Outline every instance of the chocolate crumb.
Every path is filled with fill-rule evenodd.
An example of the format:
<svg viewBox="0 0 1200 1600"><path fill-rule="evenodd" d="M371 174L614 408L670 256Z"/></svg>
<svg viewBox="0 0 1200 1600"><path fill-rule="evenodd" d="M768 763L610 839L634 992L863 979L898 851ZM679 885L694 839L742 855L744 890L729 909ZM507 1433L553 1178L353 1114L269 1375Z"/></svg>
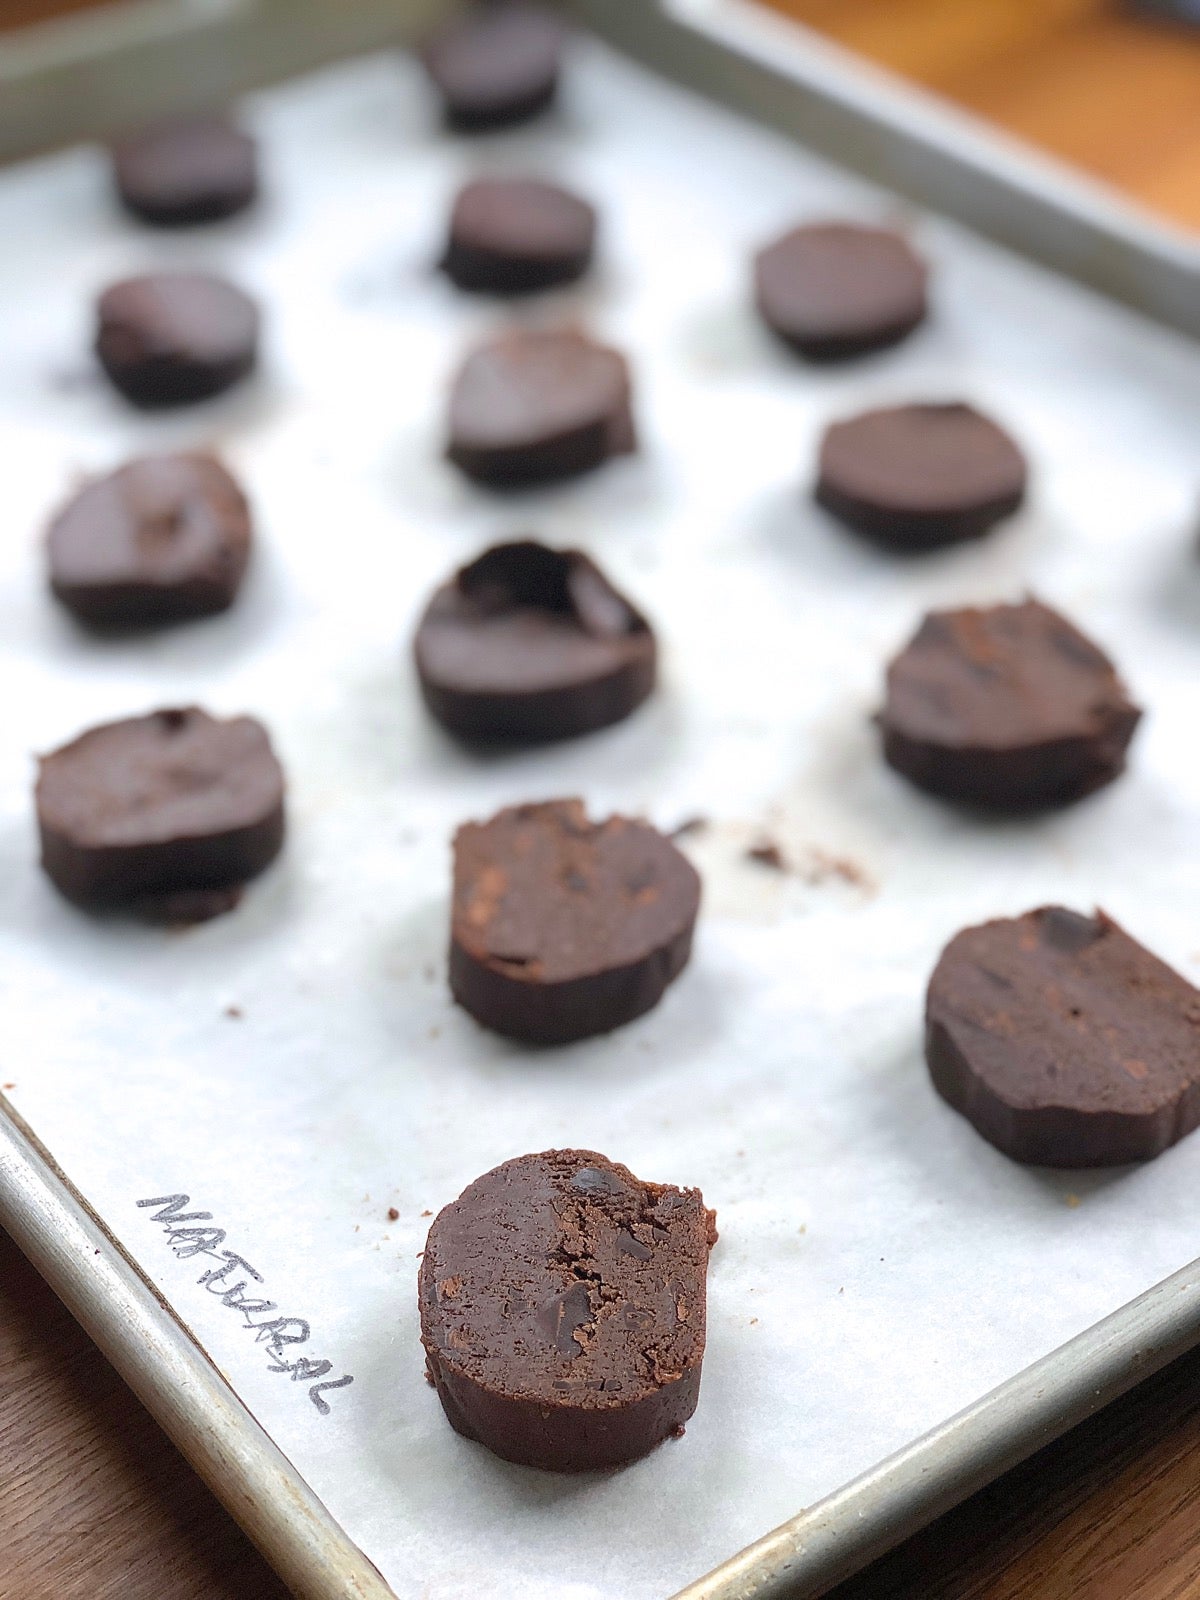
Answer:
<svg viewBox="0 0 1200 1600"><path fill-rule="evenodd" d="M400 1215L398 1209L394 1207L390 1207L387 1212L387 1216L388 1220L394 1222L398 1220Z"/></svg>
<svg viewBox="0 0 1200 1600"><path fill-rule="evenodd" d="M668 833L670 838L676 839L707 831L710 825L709 819L701 813L686 818Z"/></svg>
<svg viewBox="0 0 1200 1600"><path fill-rule="evenodd" d="M225 1007L225 1015L229 1018L235 1020L240 1020L244 1015L243 1009L238 1005L232 1004Z"/></svg>
<svg viewBox="0 0 1200 1600"><path fill-rule="evenodd" d="M428 1209L424 1209L420 1214L424 1219L433 1215L432 1211Z"/></svg>
<svg viewBox="0 0 1200 1600"><path fill-rule="evenodd" d="M806 874L810 882L817 883L835 876L850 885L872 893L877 887L870 874L850 857L831 855L817 848L812 848L809 853L811 866Z"/></svg>
<svg viewBox="0 0 1200 1600"><path fill-rule="evenodd" d="M747 859L758 863L775 871L782 872L787 871L787 864L779 847L774 841L765 840L748 848L745 853Z"/></svg>

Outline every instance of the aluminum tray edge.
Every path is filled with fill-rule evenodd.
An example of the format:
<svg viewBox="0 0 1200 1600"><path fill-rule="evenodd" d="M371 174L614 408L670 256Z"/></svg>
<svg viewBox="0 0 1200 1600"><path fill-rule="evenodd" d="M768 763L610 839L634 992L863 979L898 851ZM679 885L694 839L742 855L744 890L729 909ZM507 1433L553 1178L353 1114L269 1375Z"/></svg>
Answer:
<svg viewBox="0 0 1200 1600"><path fill-rule="evenodd" d="M1200 1262L1191 1263L1001 1385L936 1428L815 1505L803 1511L673 1597L682 1600L815 1600L948 1510L1200 1343Z"/></svg>

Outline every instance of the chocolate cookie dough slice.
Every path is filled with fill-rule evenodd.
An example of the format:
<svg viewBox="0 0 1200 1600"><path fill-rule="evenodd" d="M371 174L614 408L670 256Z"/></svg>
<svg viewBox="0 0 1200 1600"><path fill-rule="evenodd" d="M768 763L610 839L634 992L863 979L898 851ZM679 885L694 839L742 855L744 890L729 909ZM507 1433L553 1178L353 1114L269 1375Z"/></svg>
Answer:
<svg viewBox="0 0 1200 1600"><path fill-rule="evenodd" d="M201 273L159 272L122 280L102 292L97 305L96 354L110 381L131 403L144 409L159 409L198 402L221 394L252 371L257 359L260 317L255 303L235 285L220 277Z"/></svg>
<svg viewBox="0 0 1200 1600"><path fill-rule="evenodd" d="M459 193L452 208L448 243L441 263L443 271L460 289L504 295L528 294L570 282L582 276L591 264L596 228L596 213L588 203L559 186L533 179L515 178L487 178L468 183Z"/></svg>
<svg viewBox="0 0 1200 1600"><path fill-rule="evenodd" d="M815 497L820 504L855 532L896 551L921 551L982 536L1023 504L1027 479L1026 461L1014 441L994 422L967 404L912 404L870 411L831 426L822 440Z"/></svg>
<svg viewBox="0 0 1200 1600"><path fill-rule="evenodd" d="M442 98L446 124L459 132L480 132L526 122L547 108L556 96L565 35L561 22L550 13L530 4L501 3L479 6L439 30L426 43L421 55L430 78Z"/></svg>
<svg viewBox="0 0 1200 1600"><path fill-rule="evenodd" d="M517 488L574 476L598 467L610 457L636 449L628 367L622 355L572 330L526 330L509 332L486 342L469 355L453 382L449 410L448 458L467 476L494 488Z"/></svg>
<svg viewBox="0 0 1200 1600"><path fill-rule="evenodd" d="M697 1406L705 1341L706 1276L709 1251L716 1240L715 1219L698 1190L641 1182L625 1167L589 1150L553 1150L509 1160L475 1181L436 1217L430 1229L419 1275L421 1334L430 1376L452 1427L507 1460L554 1471L580 1471L614 1466L642 1457L670 1435L680 1433Z"/></svg>
<svg viewBox="0 0 1200 1600"><path fill-rule="evenodd" d="M196 454L138 458L84 487L54 519L47 534L50 586L57 599L81 620L96 627L151 627L221 612L233 604L248 563L252 534L249 507L238 483L214 457Z"/></svg>
<svg viewBox="0 0 1200 1600"><path fill-rule="evenodd" d="M646 824L616 815L599 824L588 820L582 802L571 799L512 807L482 824L468 823L455 834L450 983L454 998L484 1026L514 1038L538 1044L559 1044L610 1031L651 1009L688 961L700 898L700 881L693 867L671 841Z"/></svg>
<svg viewBox="0 0 1200 1600"><path fill-rule="evenodd" d="M273 861L282 846L284 830L284 778L264 727L248 716L219 721L195 706L96 726L41 760L35 795L43 868L64 896L85 906L125 906L169 920L199 920L235 905L243 885Z"/></svg>
<svg viewBox="0 0 1200 1600"><path fill-rule="evenodd" d="M1032 598L1020 604L931 613L888 669L886 703L879 719L886 761L919 787L952 801L1001 810L1017 810L1071 803L1112 781L1124 770L1126 752L1141 717L1107 656L1060 614Z"/></svg>
<svg viewBox="0 0 1200 1600"><path fill-rule="evenodd" d="M126 209L141 220L160 227L192 226L220 220L246 209L256 197L258 185L256 142L224 116L199 116L155 125L119 140L112 149L114 177L118 194Z"/></svg>
<svg viewBox="0 0 1200 1600"><path fill-rule="evenodd" d="M1064 1168L1105 1166L1151 1159L1200 1124L1200 992L1134 940L1101 911L1087 917L1055 905L962 931L948 944L930 980L926 1010L926 1057L936 1090L993 1145L1017 1161Z"/></svg>
<svg viewBox="0 0 1200 1600"><path fill-rule="evenodd" d="M755 302L762 319L775 334L799 354L812 361L838 360L894 345L915 329L927 316L927 266L902 236L890 230L829 221L797 227L760 252L754 262Z"/></svg>
<svg viewBox="0 0 1200 1600"><path fill-rule="evenodd" d="M417 629L414 652L422 694L432 714L451 732L467 740L549 741L578 735L624 719L653 692L656 673L656 643L648 623L581 551L551 549L533 541L519 541L490 548L435 593Z"/></svg>

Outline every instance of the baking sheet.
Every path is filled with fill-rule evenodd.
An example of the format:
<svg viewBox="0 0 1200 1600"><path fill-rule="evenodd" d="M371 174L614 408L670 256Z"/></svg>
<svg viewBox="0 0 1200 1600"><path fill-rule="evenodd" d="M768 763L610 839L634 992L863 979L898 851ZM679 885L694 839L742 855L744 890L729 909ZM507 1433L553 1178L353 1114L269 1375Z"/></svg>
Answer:
<svg viewBox="0 0 1200 1600"><path fill-rule="evenodd" d="M746 310L746 259L755 245L803 213L892 214L887 198L587 44L579 48L563 113L540 128L468 145L442 137L412 64L386 57L334 69L253 102L271 173L263 212L194 239L142 235L111 212L100 158L81 151L0 178L7 536L0 548L0 645L10 686L0 772L0 910L7 1093L324 1501L402 1596L662 1597L1194 1257L1195 1140L1139 1171L1058 1175L1012 1167L932 1095L919 1057L920 996L937 949L963 923L1053 899L1105 907L1187 974L1199 970L1193 681L1200 653L1200 574L1192 551L1200 365L1194 349L929 217L908 219L937 266L935 323L898 352L851 367L813 373L774 348ZM413 1283L429 1212L507 1155L568 1142L601 1149L649 1178L699 1184L718 1211L704 1393L685 1439L616 1474L561 1480L502 1464L451 1432L422 1376ZM610 1038L534 1055L483 1034L448 1004L443 972L449 835L456 822L515 800L570 792L671 825L702 812L714 826L685 842L706 877L706 907L694 962L655 1013ZM604 210L604 265L593 284L517 314L583 319L632 353L644 451L583 483L503 502L466 487L437 459L446 379L465 346L506 314L456 296L429 271L449 193L466 172L532 165L573 181ZM85 918L59 901L35 868L29 758L97 720L191 699L268 721L292 781L289 849L233 916L183 934ZM1042 822L984 825L919 798L880 764L869 722L884 662L928 605L1013 596L1030 585L1113 649L1150 714L1125 780L1081 807ZM479 760L454 749L422 716L406 664L407 635L430 587L485 540L519 530L586 545L657 621L666 652L663 692L627 725L553 751ZM139 448L216 443L245 479L259 514L260 556L236 611L150 640L99 643L79 634L45 598L36 532L71 480ZM963 394L991 410L1026 442L1037 474L1029 511L980 546L900 564L860 548L807 503L803 491L823 421L877 400ZM147 419L121 409L84 360L90 294L109 277L155 261L220 265L261 294L270 311L267 370L257 386L179 418ZM252 1277L272 1309L245 1313L212 1291ZM780 876L744 856L768 834L801 870ZM183 1222L137 1202L179 1194L212 1218ZM226 1250L249 1264L204 1285Z"/></svg>

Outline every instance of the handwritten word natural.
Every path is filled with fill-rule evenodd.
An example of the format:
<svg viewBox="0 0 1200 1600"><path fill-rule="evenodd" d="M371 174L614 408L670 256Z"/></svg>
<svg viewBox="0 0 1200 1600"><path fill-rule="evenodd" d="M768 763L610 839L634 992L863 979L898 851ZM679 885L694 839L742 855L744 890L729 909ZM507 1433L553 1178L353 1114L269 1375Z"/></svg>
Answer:
<svg viewBox="0 0 1200 1600"><path fill-rule="evenodd" d="M169 1247L178 1260L185 1261L205 1256L218 1264L202 1272L196 1283L241 1317L244 1327L254 1332L254 1344L265 1346L269 1371L287 1374L292 1382L307 1383L309 1398L323 1416L331 1413L323 1392L344 1388L354 1381L349 1373L325 1382L334 1365L327 1360L295 1354L295 1347L308 1343L311 1335L310 1323L302 1317L268 1315L279 1310L277 1303L256 1292L252 1286L264 1285L263 1276L241 1255L223 1248L227 1235L225 1230L212 1224L212 1212L185 1209L192 1204L188 1194L178 1193L136 1201L140 1209L157 1208L150 1219L161 1225Z"/></svg>

